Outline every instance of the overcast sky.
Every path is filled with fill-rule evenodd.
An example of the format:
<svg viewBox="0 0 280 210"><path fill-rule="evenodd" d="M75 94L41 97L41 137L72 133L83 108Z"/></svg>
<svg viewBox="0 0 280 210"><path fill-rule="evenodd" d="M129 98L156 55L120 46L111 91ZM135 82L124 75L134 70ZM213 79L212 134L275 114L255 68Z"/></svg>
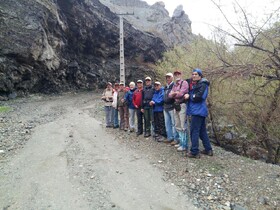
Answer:
<svg viewBox="0 0 280 210"><path fill-rule="evenodd" d="M215 5L210 0L143 0L151 4L159 1L163 1L165 3L165 7L169 12L170 16L172 16L174 9L179 5L183 5L184 10L189 17L192 22L192 29L193 33L202 35L206 38L211 38L211 33L209 25L221 26L226 29L228 27L223 18L221 14ZM280 7L280 0L237 0L241 6L245 9L251 19L250 20L255 22L259 24L266 18L268 14ZM236 5L236 1L232 0L214 0L220 5L232 22L238 21L238 17L235 13L234 5ZM279 9L278 12L278 22L280 17L279 14Z"/></svg>

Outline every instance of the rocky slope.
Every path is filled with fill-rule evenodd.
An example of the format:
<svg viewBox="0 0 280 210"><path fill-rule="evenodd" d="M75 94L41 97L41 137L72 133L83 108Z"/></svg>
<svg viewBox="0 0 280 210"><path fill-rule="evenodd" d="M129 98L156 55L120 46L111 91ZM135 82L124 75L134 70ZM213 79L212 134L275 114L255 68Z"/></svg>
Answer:
<svg viewBox="0 0 280 210"><path fill-rule="evenodd" d="M191 22L188 16L184 11L182 5L178 6L173 13L172 17L170 17L168 12L165 8L165 3L160 1L150 6L146 2L139 0L100 0L103 4L107 6L114 12L118 14L131 13L135 15L125 15L124 18L141 30L154 34L162 39L169 47L173 47L177 45L185 45L189 43L194 37L192 33L191 26Z"/></svg>
<svg viewBox="0 0 280 210"><path fill-rule="evenodd" d="M119 17L97 0L11 0L0 2L0 97L9 95L13 97L17 95L23 95L29 92L40 92L47 93L73 89L93 89L103 85L109 80L114 81L118 80L119 76ZM166 44L159 38L151 34L140 31L125 21L124 25L125 37L126 77L128 81L134 78L141 78L148 74L153 76L151 65L161 58L162 54L167 48Z"/></svg>

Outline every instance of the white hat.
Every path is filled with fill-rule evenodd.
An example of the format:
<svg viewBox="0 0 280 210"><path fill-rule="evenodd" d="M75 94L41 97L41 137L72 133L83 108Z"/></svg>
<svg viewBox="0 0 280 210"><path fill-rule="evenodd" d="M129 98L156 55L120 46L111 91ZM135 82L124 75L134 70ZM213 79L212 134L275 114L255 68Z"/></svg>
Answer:
<svg viewBox="0 0 280 210"><path fill-rule="evenodd" d="M150 80L152 80L151 77L147 77L146 76L145 81L148 80L152 81Z"/></svg>
<svg viewBox="0 0 280 210"><path fill-rule="evenodd" d="M131 86L135 87L135 81L134 83L133 81L129 83L129 86Z"/></svg>
<svg viewBox="0 0 280 210"><path fill-rule="evenodd" d="M143 81L141 80L137 80L137 83L143 83Z"/></svg>
<svg viewBox="0 0 280 210"><path fill-rule="evenodd" d="M170 73L168 73L164 76L168 76L173 77L173 74L169 72Z"/></svg>
<svg viewBox="0 0 280 210"><path fill-rule="evenodd" d="M112 86L112 83L111 82L107 82L107 86L108 85Z"/></svg>
<svg viewBox="0 0 280 210"><path fill-rule="evenodd" d="M158 81L157 80L154 84L160 85L162 84Z"/></svg>
<svg viewBox="0 0 280 210"><path fill-rule="evenodd" d="M122 82L120 82L119 85L124 85L124 83Z"/></svg>

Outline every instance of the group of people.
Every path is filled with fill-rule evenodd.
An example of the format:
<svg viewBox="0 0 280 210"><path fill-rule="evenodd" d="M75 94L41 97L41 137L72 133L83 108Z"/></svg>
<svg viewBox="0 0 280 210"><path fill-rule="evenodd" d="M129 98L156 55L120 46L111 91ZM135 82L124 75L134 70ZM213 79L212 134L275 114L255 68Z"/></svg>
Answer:
<svg viewBox="0 0 280 210"><path fill-rule="evenodd" d="M105 103L106 123L106 127L118 128L125 131L131 132L135 131L137 136L144 134L144 138L152 135L156 141L170 144L177 148L177 152L189 151L186 155L190 158L200 158L200 154L213 156L213 152L207 132L206 127L206 119L208 112L206 101L208 93L209 82L203 77L202 70L198 69L193 69L191 79L184 80L182 76L182 72L178 70L172 73L165 74L166 84L164 87L159 81L152 82L151 77L145 77L145 86L142 80L138 79L136 83L130 82L129 87L125 87L125 83L115 83L113 88L112 83L108 82L107 86L102 95L102 99ZM201 139L205 150L199 151L199 139ZM137 118L137 130L135 124L135 114ZM190 151L189 148L189 137L191 141Z"/></svg>

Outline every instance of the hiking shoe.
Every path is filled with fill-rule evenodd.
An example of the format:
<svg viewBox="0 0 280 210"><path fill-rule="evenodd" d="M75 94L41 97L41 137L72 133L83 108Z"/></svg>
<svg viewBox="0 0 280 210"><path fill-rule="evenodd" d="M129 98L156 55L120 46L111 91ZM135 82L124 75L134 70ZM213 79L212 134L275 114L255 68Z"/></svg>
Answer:
<svg viewBox="0 0 280 210"><path fill-rule="evenodd" d="M180 152L186 151L186 148L185 148L181 146L177 148L177 151Z"/></svg>
<svg viewBox="0 0 280 210"><path fill-rule="evenodd" d="M166 139L162 141L167 144L168 144L172 142L172 140L171 140Z"/></svg>
<svg viewBox="0 0 280 210"><path fill-rule="evenodd" d="M178 144L174 145L175 148L179 148L180 146L180 144Z"/></svg>
<svg viewBox="0 0 280 210"><path fill-rule="evenodd" d="M202 150L204 151L199 152L204 155L213 156L213 150L208 150L210 151Z"/></svg>
<svg viewBox="0 0 280 210"><path fill-rule="evenodd" d="M187 153L187 157L189 158L193 158L198 159L200 158L200 154L194 155L191 153Z"/></svg>
<svg viewBox="0 0 280 210"><path fill-rule="evenodd" d="M138 136L144 134L141 132L137 132L136 135Z"/></svg>
<svg viewBox="0 0 280 210"><path fill-rule="evenodd" d="M159 136L158 136L154 138L157 140L155 141L159 142L163 142L163 137Z"/></svg>
<svg viewBox="0 0 280 210"><path fill-rule="evenodd" d="M113 127L114 129L119 128L119 125Z"/></svg>
<svg viewBox="0 0 280 210"><path fill-rule="evenodd" d="M128 131L130 132L134 132L134 128L132 128Z"/></svg>
<svg viewBox="0 0 280 210"><path fill-rule="evenodd" d="M174 140L169 144L173 145L177 145L179 143L175 140Z"/></svg>
<svg viewBox="0 0 280 210"><path fill-rule="evenodd" d="M152 135L150 133L146 133L145 132L144 137L148 137Z"/></svg>

